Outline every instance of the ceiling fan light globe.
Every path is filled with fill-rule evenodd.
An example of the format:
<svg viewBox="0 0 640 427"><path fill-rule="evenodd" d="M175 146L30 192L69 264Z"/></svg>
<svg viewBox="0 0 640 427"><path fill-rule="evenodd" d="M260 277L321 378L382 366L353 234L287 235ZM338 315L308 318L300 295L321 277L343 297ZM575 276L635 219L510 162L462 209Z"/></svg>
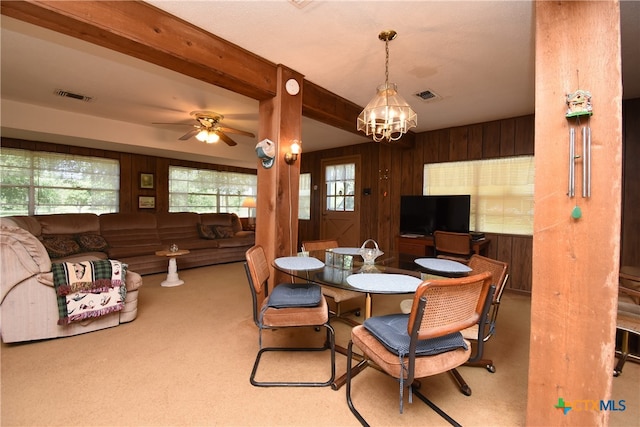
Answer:
<svg viewBox="0 0 640 427"><path fill-rule="evenodd" d="M207 140L208 133L206 130L202 130L196 135L196 139L197 139L202 142L206 142Z"/></svg>

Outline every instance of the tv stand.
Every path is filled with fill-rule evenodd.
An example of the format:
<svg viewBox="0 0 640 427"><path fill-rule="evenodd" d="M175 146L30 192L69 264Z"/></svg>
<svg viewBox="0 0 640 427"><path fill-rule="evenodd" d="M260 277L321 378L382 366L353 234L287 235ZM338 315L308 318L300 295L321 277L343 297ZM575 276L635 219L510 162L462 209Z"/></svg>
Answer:
<svg viewBox="0 0 640 427"><path fill-rule="evenodd" d="M404 234L396 236L396 247L398 252L408 254L419 256L434 256L434 243L433 236L419 235L410 234L410 238L407 234ZM472 248L475 254L486 255L487 249L490 243L490 238L486 238L476 241L472 241Z"/></svg>

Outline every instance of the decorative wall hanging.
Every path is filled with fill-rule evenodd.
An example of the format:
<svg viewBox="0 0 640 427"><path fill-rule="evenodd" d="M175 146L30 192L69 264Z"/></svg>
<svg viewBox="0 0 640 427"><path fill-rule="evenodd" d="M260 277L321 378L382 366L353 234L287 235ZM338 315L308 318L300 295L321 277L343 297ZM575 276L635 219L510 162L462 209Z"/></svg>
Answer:
<svg viewBox="0 0 640 427"><path fill-rule="evenodd" d="M568 191L567 195L571 198L575 197L575 174L576 160L582 159L582 197L587 198L591 197L591 130L589 124L592 113L591 94L589 91L579 89L574 92L567 94L566 98L567 110L565 115L570 124L569 135L569 174ZM582 155L576 154L576 133L578 130L581 134L582 140ZM581 210L577 203L571 214L574 219L579 219L582 215Z"/></svg>
<svg viewBox="0 0 640 427"><path fill-rule="evenodd" d="M258 157L261 161L262 165L265 169L270 169L273 165L275 160L276 152L275 143L269 139L265 139L256 144L256 152Z"/></svg>

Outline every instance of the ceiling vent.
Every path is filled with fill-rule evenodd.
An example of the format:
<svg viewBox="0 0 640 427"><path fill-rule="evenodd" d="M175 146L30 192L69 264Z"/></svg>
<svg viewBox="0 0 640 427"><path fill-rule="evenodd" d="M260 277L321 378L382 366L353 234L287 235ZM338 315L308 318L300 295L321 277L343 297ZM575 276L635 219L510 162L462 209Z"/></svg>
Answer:
<svg viewBox="0 0 640 427"><path fill-rule="evenodd" d="M58 96L70 98L87 102L93 101L93 97L86 96L59 89L54 90L54 94L58 95Z"/></svg>
<svg viewBox="0 0 640 427"><path fill-rule="evenodd" d="M427 101L439 98L439 96L430 90L425 90L415 94L416 96L424 101Z"/></svg>

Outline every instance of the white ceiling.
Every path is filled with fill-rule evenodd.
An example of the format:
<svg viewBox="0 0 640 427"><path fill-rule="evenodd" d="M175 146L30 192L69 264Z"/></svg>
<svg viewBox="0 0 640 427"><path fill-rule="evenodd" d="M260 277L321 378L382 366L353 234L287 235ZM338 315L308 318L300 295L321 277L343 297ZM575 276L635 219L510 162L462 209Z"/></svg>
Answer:
<svg viewBox="0 0 640 427"><path fill-rule="evenodd" d="M147 1L151 4L275 63L280 63L303 74L306 79L364 107L384 80L384 44L376 37L381 30L394 29L399 35L390 45L390 81L398 84L399 91L418 113L418 132L529 114L534 112L534 29L532 1L306 1L303 8L285 0L271 1ZM231 148L222 143L207 145L192 139L186 142L176 140L189 129L175 126L151 125L155 122L190 122L190 110L213 110L226 116L223 124L258 134L258 102L142 61L4 16L1 17L1 130L3 136L47 141L256 168L255 146L257 138L231 135L239 144ZM640 98L640 2L621 2L624 98ZM370 141L366 138L304 118L303 123L303 152ZM55 88L94 97L91 103L53 96ZM413 94L428 89L440 96L436 100L422 101Z"/></svg>

